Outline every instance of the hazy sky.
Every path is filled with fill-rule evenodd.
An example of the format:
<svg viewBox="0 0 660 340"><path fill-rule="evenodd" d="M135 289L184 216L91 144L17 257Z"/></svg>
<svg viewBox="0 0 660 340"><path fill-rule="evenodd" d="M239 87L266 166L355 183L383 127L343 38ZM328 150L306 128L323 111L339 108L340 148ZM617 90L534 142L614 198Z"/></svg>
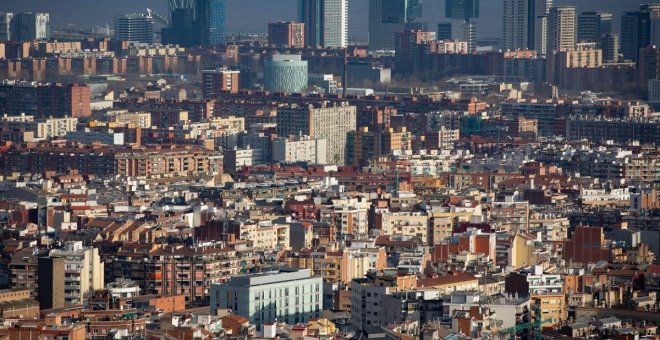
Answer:
<svg viewBox="0 0 660 340"><path fill-rule="evenodd" d="M164 14L167 12L167 0L0 0L0 11L45 11L51 13L51 22L53 27L70 23L82 27L105 26L106 23L112 26L115 17L122 14L144 11L148 7ZM242 31L261 32L266 31L266 23L280 20L296 20L296 0L228 0L227 30L231 32ZM620 13L626 10L637 9L642 0L554 0L560 4L572 4L578 6L578 11L599 10L609 10L615 13L615 29L618 30ZM481 0L481 18L477 21L480 37L500 37L500 29L502 0ZM350 35L366 38L368 5L369 0L349 0L349 25ZM423 21L429 23L429 30L444 18L444 0L425 0Z"/></svg>

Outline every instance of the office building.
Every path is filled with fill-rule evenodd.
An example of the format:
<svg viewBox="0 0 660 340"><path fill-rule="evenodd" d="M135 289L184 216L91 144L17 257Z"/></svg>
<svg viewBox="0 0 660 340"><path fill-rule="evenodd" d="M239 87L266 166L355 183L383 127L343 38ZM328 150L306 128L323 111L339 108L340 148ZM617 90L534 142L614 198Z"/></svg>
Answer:
<svg viewBox="0 0 660 340"><path fill-rule="evenodd" d="M604 35L612 33L612 13L606 12L581 12L578 17L578 31L577 36L578 42L599 42Z"/></svg>
<svg viewBox="0 0 660 340"><path fill-rule="evenodd" d="M21 13L15 13L11 19L11 40L16 41L27 41L45 39L50 39L50 30L49 13L41 13L23 12Z"/></svg>
<svg viewBox="0 0 660 340"><path fill-rule="evenodd" d="M310 269L280 269L280 270L240 276L234 276L227 283L211 285L210 296L211 314L215 314L218 309L231 309L233 313L247 318L249 322L260 326L266 323L283 322L290 324L305 323L312 319L319 318L322 311L323 285L321 277L311 277Z"/></svg>
<svg viewBox="0 0 660 340"><path fill-rule="evenodd" d="M450 39L454 40L465 41L468 43L468 49L472 51L476 49L477 31L476 21L472 20L479 17L479 0L445 0L445 17L451 20L448 27L446 22L438 25L438 34L443 36L443 38L438 37L437 39L442 40Z"/></svg>
<svg viewBox="0 0 660 340"><path fill-rule="evenodd" d="M344 165L346 160L347 141L348 133L356 129L356 107L350 105L346 102L332 104L328 102L313 104L306 106L294 106L278 109L277 120L277 133L279 136L298 135L306 135L316 139L325 139L327 149L326 155L328 164Z"/></svg>
<svg viewBox="0 0 660 340"><path fill-rule="evenodd" d="M573 49L576 45L576 36L577 32L576 27L576 8L573 6L560 6L551 8L548 17L548 31L547 52L548 54L554 51L561 51Z"/></svg>
<svg viewBox="0 0 660 340"><path fill-rule="evenodd" d="M421 0L369 0L369 49L374 51L379 50L393 51L395 48L395 33L403 31L410 28L415 19L421 16L421 9L422 7Z"/></svg>
<svg viewBox="0 0 660 340"><path fill-rule="evenodd" d="M40 257L38 260L38 268L37 272L38 278L38 284L37 288L38 292L38 299L41 310L45 309L60 308L65 306L65 274L65 259L62 257L54 257Z"/></svg>
<svg viewBox="0 0 660 340"><path fill-rule="evenodd" d="M305 24L303 23L278 21L277 23L268 23L268 40L269 44L288 48L301 48L305 46Z"/></svg>
<svg viewBox="0 0 660 340"><path fill-rule="evenodd" d="M239 87L239 83L240 71L236 70L231 70L227 68L215 68L211 69L202 70L202 85L203 97L206 99L212 99L224 92L234 93L238 93Z"/></svg>
<svg viewBox="0 0 660 340"><path fill-rule="evenodd" d="M473 19L479 17L479 0L445 0L445 17L452 19Z"/></svg>
<svg viewBox="0 0 660 340"><path fill-rule="evenodd" d="M197 27L201 46L212 46L221 44L225 42L225 24L226 0L196 0Z"/></svg>
<svg viewBox="0 0 660 340"><path fill-rule="evenodd" d="M154 32L153 30L154 22L153 18L142 13L134 13L118 17L115 23L115 39L121 41L134 41L144 43L154 43Z"/></svg>
<svg viewBox="0 0 660 340"><path fill-rule="evenodd" d="M7 12L0 12L0 41L7 41L11 40L11 28L12 30L11 24L14 14L15 13Z"/></svg>
<svg viewBox="0 0 660 340"><path fill-rule="evenodd" d="M300 0L299 6L300 18L300 22L305 23L305 45L312 47L316 46L336 48L342 48L347 46L348 42L348 0Z"/></svg>
<svg viewBox="0 0 660 340"><path fill-rule="evenodd" d="M544 56L546 55L547 47L547 23L549 11L553 4L553 0L528 0L528 48L531 49L536 50L539 55Z"/></svg>
<svg viewBox="0 0 660 340"><path fill-rule="evenodd" d="M452 39L452 24L449 22L440 22L442 23L438 23L436 37L437 40L441 40L443 41Z"/></svg>
<svg viewBox="0 0 660 340"><path fill-rule="evenodd" d="M184 47L198 46L211 46L221 44L225 42L226 0L169 0L170 20L170 26L162 29L162 42L168 44L177 44Z"/></svg>
<svg viewBox="0 0 660 340"><path fill-rule="evenodd" d="M513 50L520 49L524 49L528 48L529 32L529 11L528 0L504 0L502 24L502 35L505 49Z"/></svg>
<svg viewBox="0 0 660 340"><path fill-rule="evenodd" d="M621 20L621 42L620 51L624 59L637 62L639 59L639 49L650 44L650 17L648 13L637 11L635 12L627 12L622 15Z"/></svg>
<svg viewBox="0 0 660 340"><path fill-rule="evenodd" d="M266 60L264 64L264 86L267 91L293 93L300 93L305 91L308 85L308 66L307 61L301 60L301 55L273 55L271 60Z"/></svg>
<svg viewBox="0 0 660 340"><path fill-rule="evenodd" d="M162 34L161 41L165 44L177 44L183 47L190 47L198 44L198 40L195 33L195 5L194 1L188 0L173 0L169 2L170 22L170 26L162 29Z"/></svg>

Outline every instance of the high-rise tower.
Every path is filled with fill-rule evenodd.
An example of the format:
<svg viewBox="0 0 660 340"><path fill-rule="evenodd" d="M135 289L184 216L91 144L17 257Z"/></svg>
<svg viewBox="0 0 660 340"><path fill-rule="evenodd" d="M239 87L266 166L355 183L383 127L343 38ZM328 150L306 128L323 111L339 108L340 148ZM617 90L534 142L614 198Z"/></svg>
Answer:
<svg viewBox="0 0 660 340"><path fill-rule="evenodd" d="M369 50L394 50L395 40L395 33L404 31L406 29L411 28L411 24L421 15L422 7L422 0L369 0Z"/></svg>
<svg viewBox="0 0 660 340"><path fill-rule="evenodd" d="M300 0L299 7L300 21L305 23L305 33L306 37L305 42L306 46L316 46L342 48L348 46L348 0Z"/></svg>
<svg viewBox="0 0 660 340"><path fill-rule="evenodd" d="M576 17L576 8L573 6L565 6L551 7L548 18L548 40L547 53L549 54L553 51L562 51L574 49L576 45L577 24Z"/></svg>

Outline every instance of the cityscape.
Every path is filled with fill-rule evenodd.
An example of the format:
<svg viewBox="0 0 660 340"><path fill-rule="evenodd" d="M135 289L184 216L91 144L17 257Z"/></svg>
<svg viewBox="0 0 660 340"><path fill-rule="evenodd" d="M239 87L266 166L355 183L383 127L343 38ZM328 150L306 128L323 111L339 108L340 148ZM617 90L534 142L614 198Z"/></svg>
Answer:
<svg viewBox="0 0 660 340"><path fill-rule="evenodd" d="M660 340L660 0L528 0L106 0L23 0L0 5L0 340L168 340L219 339L344 340L575 339Z"/></svg>

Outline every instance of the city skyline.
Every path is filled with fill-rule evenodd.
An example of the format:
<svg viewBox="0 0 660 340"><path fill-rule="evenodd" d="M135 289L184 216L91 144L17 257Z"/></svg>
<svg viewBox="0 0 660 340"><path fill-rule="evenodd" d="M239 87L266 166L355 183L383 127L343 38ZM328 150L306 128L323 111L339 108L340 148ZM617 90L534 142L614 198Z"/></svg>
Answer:
<svg viewBox="0 0 660 340"><path fill-rule="evenodd" d="M65 26L70 23L86 28L108 24L112 27L116 17L135 12L145 12L147 8L151 8L162 14L166 14L168 10L166 0L114 0L116 5L112 5L108 2L91 6L89 2L81 0L74 0L59 4L55 2L42 0L27 0L6 5L9 11L23 11L30 10L47 12L51 13L51 23L54 27ZM239 2L227 0L227 32L267 32L267 24L278 20L291 21L298 21L298 0L282 0L277 2L269 0L247 0ZM480 36L484 38L498 37L501 30L502 0L494 1L480 1L481 13L489 13L476 20ZM595 4L590 0L560 0L556 4L571 4L578 7L578 12L603 10L610 6L615 19L613 24L615 31L619 30L619 19L624 10L638 10L640 4L632 2L621 3L617 0L609 0L606 5ZM368 22L361 13L368 13L368 0L350 1L349 8L349 37L355 37L367 41ZM435 27L440 22L444 21L445 2L441 1L432 2L427 0L424 5L424 14L420 21L428 23L428 27ZM68 19L63 16L70 13L77 14ZM254 22L253 17L264 18ZM100 19L91 21L91 17ZM84 14L93 13L92 17Z"/></svg>

